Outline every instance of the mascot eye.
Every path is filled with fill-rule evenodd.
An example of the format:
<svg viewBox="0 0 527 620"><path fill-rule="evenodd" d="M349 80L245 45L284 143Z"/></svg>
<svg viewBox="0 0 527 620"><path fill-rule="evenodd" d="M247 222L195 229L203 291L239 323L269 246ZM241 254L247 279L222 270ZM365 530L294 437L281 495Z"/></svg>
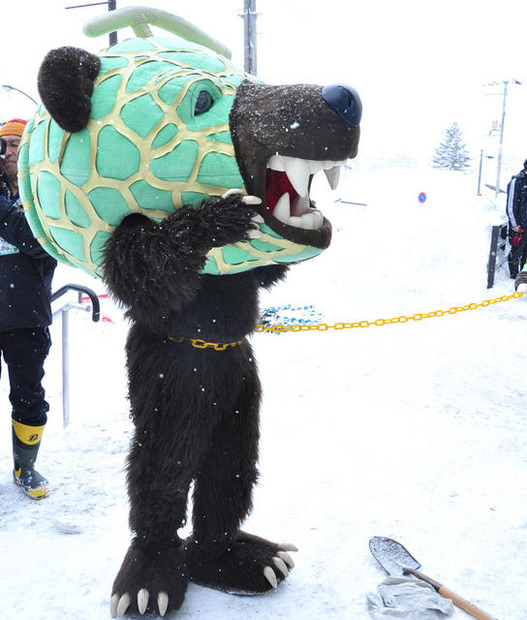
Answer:
<svg viewBox="0 0 527 620"><path fill-rule="evenodd" d="M212 105L213 105L214 101L210 93L206 91L201 91L198 95L195 105L194 114L199 115L204 113L211 109Z"/></svg>

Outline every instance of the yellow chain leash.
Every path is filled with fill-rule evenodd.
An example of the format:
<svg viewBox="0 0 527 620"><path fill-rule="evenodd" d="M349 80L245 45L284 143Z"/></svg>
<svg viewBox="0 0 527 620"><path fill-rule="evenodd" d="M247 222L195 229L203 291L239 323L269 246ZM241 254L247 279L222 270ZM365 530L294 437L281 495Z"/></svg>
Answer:
<svg viewBox="0 0 527 620"><path fill-rule="evenodd" d="M358 322L348 323L341 322L330 325L323 323L313 325L295 324L287 326L279 324L270 326L258 325L255 330L257 332L264 332L268 331L273 333L292 332L315 331L326 331L331 329L338 330L358 328L367 328L373 326L381 326L389 324L396 324L405 323L412 320L419 321L428 318L432 318L441 317L445 315L453 315L460 312L471 310L522 297L523 293L517 291L511 294L492 299L483 301L479 303L472 303L465 306L457 307L452 307L446 310L438 310L426 313L418 313L411 316L403 316L387 319L377 319L374 321L363 320Z"/></svg>
<svg viewBox="0 0 527 620"><path fill-rule="evenodd" d="M259 325L256 327L255 332L264 332L269 331L273 333L313 331L326 331L331 329L338 330L358 328L365 328L373 326L381 326L389 324L396 324L405 323L412 320L419 321L428 318L433 318L456 314L460 312L471 310L522 297L525 294L517 291L511 294L488 300L459 307L454 306L446 310L438 310L426 313L418 313L411 316L401 316L388 319L377 319L371 322L366 320L350 323L341 322L330 325L323 323L313 325L295 324L287 326L279 324L269 326ZM236 347L244 341L240 341L229 343L219 343L209 342L199 339L189 339L188 341L194 348L201 349L212 348L217 351L224 351L230 347ZM176 338L169 336L170 340L181 343L186 340L183 338Z"/></svg>

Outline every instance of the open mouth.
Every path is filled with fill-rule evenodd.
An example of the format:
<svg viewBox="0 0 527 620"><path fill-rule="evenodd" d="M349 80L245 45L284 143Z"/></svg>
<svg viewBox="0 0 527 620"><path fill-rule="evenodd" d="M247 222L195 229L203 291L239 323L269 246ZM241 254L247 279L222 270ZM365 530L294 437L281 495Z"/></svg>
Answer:
<svg viewBox="0 0 527 620"><path fill-rule="evenodd" d="M323 226L324 218L322 212L316 209L310 198L309 193L313 177L317 172L324 171L328 180L331 189L336 189L339 181L340 167L344 161L322 161L301 159L277 154L272 156L267 162L265 200L267 206L272 215L281 222L290 226L306 230L317 230Z"/></svg>

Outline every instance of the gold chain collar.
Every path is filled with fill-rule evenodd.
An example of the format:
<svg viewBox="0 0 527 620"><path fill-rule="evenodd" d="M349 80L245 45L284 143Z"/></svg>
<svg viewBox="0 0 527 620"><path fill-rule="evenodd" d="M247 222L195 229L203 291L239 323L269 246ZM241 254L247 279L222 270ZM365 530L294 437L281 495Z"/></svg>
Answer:
<svg viewBox="0 0 527 620"><path fill-rule="evenodd" d="M204 340L200 339L195 339L175 338L171 336L168 336L169 340L179 343L188 342L195 348L200 349L212 348L216 351L224 351L231 347L235 347L242 344L243 340L238 341L230 343L220 343L208 342Z"/></svg>

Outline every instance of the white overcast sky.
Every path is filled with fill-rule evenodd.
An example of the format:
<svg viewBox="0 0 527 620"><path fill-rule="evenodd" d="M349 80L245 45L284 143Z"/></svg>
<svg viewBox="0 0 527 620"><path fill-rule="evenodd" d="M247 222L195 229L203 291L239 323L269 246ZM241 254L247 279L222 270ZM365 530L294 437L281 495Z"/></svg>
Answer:
<svg viewBox="0 0 527 620"><path fill-rule="evenodd" d="M437 3L418 0L256 0L258 19L258 75L269 83L309 82L323 84L342 82L351 84L358 89L364 104L363 133L359 157L431 156L446 128L455 121L460 125L473 157L479 156L480 147L490 152L495 144L484 139L493 121L501 119L502 87L484 87L488 83L516 79L524 83L519 86L510 86L505 127L506 152L527 158L527 5L519 0L502 0L498 3L473 0L443 0ZM83 22L106 11L104 6L65 10L67 6L83 3L75 0L4 0L1 30L0 81L21 89L37 99L36 77L41 60L48 50L63 45L75 45L95 52L107 46L107 37L89 38L82 33ZM117 0L118 8L141 4L166 10L184 17L230 47L235 61L243 67L243 23L240 15L244 0L194 0L185 2L174 0ZM0 92L0 120L32 114L32 104L21 95ZM131 29L120 33L120 39L132 36Z"/></svg>

